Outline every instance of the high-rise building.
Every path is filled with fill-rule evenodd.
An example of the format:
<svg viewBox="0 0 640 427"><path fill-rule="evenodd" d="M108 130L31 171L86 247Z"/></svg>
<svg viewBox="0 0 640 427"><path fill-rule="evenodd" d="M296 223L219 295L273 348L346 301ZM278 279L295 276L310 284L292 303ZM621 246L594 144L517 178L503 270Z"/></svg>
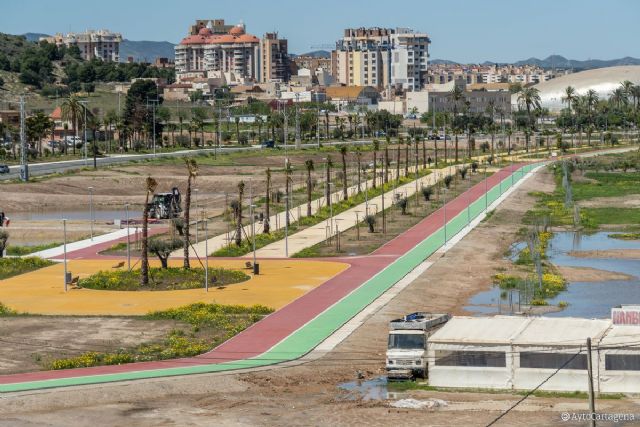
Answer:
<svg viewBox="0 0 640 427"><path fill-rule="evenodd" d="M286 39L279 39L277 33L266 33L260 43L261 57L262 66L261 67L261 82L280 81L285 82L289 80L291 72L290 62L288 52L288 43Z"/></svg>
<svg viewBox="0 0 640 427"><path fill-rule="evenodd" d="M98 59L108 62L118 62L120 58L119 55L119 48L123 36L119 33L114 33L108 30L93 31L89 30L81 33L69 33L65 35L58 33L53 36L47 37L41 37L39 41L46 41L60 46L64 45L68 47L75 46L79 48L82 59L87 60Z"/></svg>
<svg viewBox="0 0 640 427"><path fill-rule="evenodd" d="M183 39L175 49L175 64L178 80L188 77L215 77L224 78L229 83L259 80L260 72L260 40L253 35L246 33L244 24L233 26L224 25L224 20L200 20L190 27L189 35Z"/></svg>
<svg viewBox="0 0 640 427"><path fill-rule="evenodd" d="M428 35L405 28L376 28L367 28L345 29L343 38L336 43L336 50L332 52L332 69L334 76L339 83L351 86L374 86L380 89L390 87L394 87L409 91L420 90L426 82L426 77L429 53L428 49L430 42Z"/></svg>

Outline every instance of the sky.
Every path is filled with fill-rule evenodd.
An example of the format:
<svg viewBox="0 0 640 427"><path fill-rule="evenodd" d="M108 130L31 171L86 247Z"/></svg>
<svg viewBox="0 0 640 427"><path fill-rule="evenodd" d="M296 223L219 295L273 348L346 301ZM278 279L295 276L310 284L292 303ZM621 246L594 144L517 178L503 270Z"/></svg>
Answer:
<svg viewBox="0 0 640 427"><path fill-rule="evenodd" d="M511 62L532 57L545 58L553 53L572 59L613 59L627 56L640 57L640 26L636 25L640 12L640 0L536 0L532 1L504 0L394 0L271 0L187 0L112 0L96 2L89 0L23 0L2 2L0 9L0 33L21 34L28 32L53 33L105 28L122 33L126 39L179 42L195 19L223 18L229 23L245 22L248 32L259 36L268 31L278 31L281 37L289 39L289 52L300 53L320 49L330 50L345 28L362 26L407 27L427 33L431 38L431 58L447 59L459 62Z"/></svg>

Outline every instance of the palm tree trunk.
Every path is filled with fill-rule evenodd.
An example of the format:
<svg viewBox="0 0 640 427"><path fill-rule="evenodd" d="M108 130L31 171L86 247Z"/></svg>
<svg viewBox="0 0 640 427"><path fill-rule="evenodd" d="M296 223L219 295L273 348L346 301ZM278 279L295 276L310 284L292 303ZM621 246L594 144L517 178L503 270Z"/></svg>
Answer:
<svg viewBox="0 0 640 427"><path fill-rule="evenodd" d="M396 175L395 180L396 178L396 183L398 183L400 178L400 172L401 154L401 150L399 145L398 144L396 151Z"/></svg>
<svg viewBox="0 0 640 427"><path fill-rule="evenodd" d="M343 182L343 200L347 201L348 197L347 178L347 176L346 157L346 153L342 153L342 162Z"/></svg>
<svg viewBox="0 0 640 427"><path fill-rule="evenodd" d="M265 201L265 214L263 234L269 234L270 230L270 198L271 176L271 172L269 167L266 172L266 178Z"/></svg>
<svg viewBox="0 0 640 427"><path fill-rule="evenodd" d="M142 227L142 239L141 268L141 286L148 286L149 282L149 273L148 250L148 223L149 209L148 205L149 201L149 191L147 191L145 203L143 210Z"/></svg>
<svg viewBox="0 0 640 427"><path fill-rule="evenodd" d="M312 200L312 187L311 170L309 167L307 170L307 215L309 218L312 214L312 208L311 204Z"/></svg>
<svg viewBox="0 0 640 427"><path fill-rule="evenodd" d="M183 267L185 269L190 269L190 261L189 257L190 243L190 212L191 194L192 190L191 185L191 174L188 179L186 193L185 197L184 220L184 230Z"/></svg>
<svg viewBox="0 0 640 427"><path fill-rule="evenodd" d="M372 188L376 189L377 173L377 153L378 152L374 151L373 156L373 177Z"/></svg>
<svg viewBox="0 0 640 427"><path fill-rule="evenodd" d="M388 183L388 175L389 157L389 153L388 146L385 146L384 157L384 166L383 164L384 170L384 179L383 183L385 184Z"/></svg>

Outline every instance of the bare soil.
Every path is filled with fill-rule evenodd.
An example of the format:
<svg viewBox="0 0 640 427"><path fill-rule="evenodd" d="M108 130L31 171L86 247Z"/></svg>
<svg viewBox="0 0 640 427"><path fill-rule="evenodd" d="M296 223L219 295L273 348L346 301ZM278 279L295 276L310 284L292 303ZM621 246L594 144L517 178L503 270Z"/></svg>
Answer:
<svg viewBox="0 0 640 427"><path fill-rule="evenodd" d="M581 251L573 251L568 253L568 255L579 258L606 258L629 259L640 259L640 249L611 249L609 250L603 250Z"/></svg>
<svg viewBox="0 0 640 427"><path fill-rule="evenodd" d="M622 273L585 267L555 266L561 275L569 282L592 282L626 280L630 280L634 278L633 276Z"/></svg>
<svg viewBox="0 0 640 427"><path fill-rule="evenodd" d="M582 200L577 203L582 207L593 208L604 207L608 207L615 206L621 208L635 208L640 207L640 195L632 194L618 197L598 197L586 200Z"/></svg>
<svg viewBox="0 0 640 427"><path fill-rule="evenodd" d="M281 425L342 426L360 425L383 426L393 425L422 426L485 426L522 397L508 393L492 393L409 391L395 397L436 398L446 401L447 406L430 410L397 409L389 407L386 401L348 400L336 385L355 380L359 373L367 378L383 375L388 320L408 312L419 310L465 314L463 307L471 294L491 287L491 277L498 269L507 269L510 263L501 256L514 239L522 216L536 202L527 192L553 188L553 178L541 170L498 208L493 216L474 230L443 257L433 256L435 264L384 307L367 319L365 323L332 351L318 360L297 366L248 373L181 377L23 394L0 399L0 409L4 414L0 426L42 426L93 425L99 419L101 425L172 426L248 425L265 426ZM561 423L560 412L588 412L587 399L530 397L497 424L507 426L581 425L577 423ZM597 400L598 412L640 413L640 399L625 398L621 400Z"/></svg>
<svg viewBox="0 0 640 427"><path fill-rule="evenodd" d="M1 345L0 356L0 374L15 373L40 370L50 360L75 356L88 351L107 352L122 348L133 347L141 343L158 341L164 338L170 330L176 328L179 323L169 320L155 321L130 318L84 317L14 316L0 318L0 341Z"/></svg>

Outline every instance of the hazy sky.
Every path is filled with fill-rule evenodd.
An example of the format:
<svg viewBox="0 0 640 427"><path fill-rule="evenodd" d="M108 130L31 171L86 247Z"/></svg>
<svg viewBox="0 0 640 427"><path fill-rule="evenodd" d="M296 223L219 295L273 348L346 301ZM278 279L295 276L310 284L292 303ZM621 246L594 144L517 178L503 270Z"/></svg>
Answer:
<svg viewBox="0 0 640 427"><path fill-rule="evenodd" d="M640 57L640 27L637 23L640 12L640 0L541 0L527 1L505 0L395 0L327 0L305 1L283 0L279 1L251 0L109 0L105 1L79 0L34 0L2 1L0 8L0 32L19 34L27 32L52 33L104 28L123 33L124 37L133 40L164 40L176 43L184 36L189 25L197 18L223 18L230 23L245 22L248 32L258 35L275 30L288 39L291 53L300 53L333 44L341 36L343 28L365 26L408 27L428 33L432 40L432 58L450 59L460 62L478 62L485 61L508 62L533 57L543 58L551 54L558 54L573 59L610 59L628 56Z"/></svg>

